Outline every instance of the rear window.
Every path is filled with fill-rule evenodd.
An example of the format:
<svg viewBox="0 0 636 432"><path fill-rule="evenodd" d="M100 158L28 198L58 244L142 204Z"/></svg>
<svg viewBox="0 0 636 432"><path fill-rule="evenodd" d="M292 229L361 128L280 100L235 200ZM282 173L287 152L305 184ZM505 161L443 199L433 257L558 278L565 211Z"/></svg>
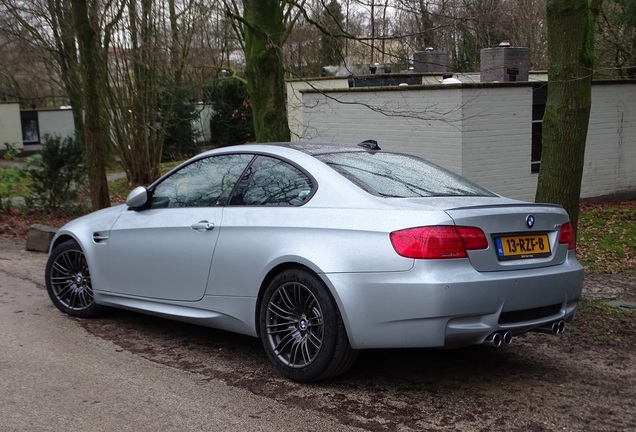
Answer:
<svg viewBox="0 0 636 432"><path fill-rule="evenodd" d="M464 178L436 165L414 156L394 153L344 152L342 153L316 154L315 157L328 165L370 193L386 197L406 198L421 197L471 196L495 196L493 193Z"/></svg>

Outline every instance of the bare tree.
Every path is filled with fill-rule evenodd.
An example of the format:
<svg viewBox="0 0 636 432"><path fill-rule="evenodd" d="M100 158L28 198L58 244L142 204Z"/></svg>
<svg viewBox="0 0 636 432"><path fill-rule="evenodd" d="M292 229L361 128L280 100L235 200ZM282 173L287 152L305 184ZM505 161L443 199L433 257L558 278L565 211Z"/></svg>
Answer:
<svg viewBox="0 0 636 432"><path fill-rule="evenodd" d="M86 0L71 0L73 15L73 19L79 50L80 66L83 88L83 106L85 115L84 134L84 141L92 209L96 210L110 206L110 200L106 178L104 148L101 119L101 98L100 89L104 86L106 78L101 61L101 52L98 25L98 10L99 6L95 0L90 3Z"/></svg>
<svg viewBox="0 0 636 432"><path fill-rule="evenodd" d="M320 31L303 17L300 17L292 28L284 46L285 58L285 68L287 76L291 78L299 78L314 77L320 75L322 66L325 66L321 60L320 55L320 43L321 35Z"/></svg>
<svg viewBox="0 0 636 432"><path fill-rule="evenodd" d="M83 134L82 93L74 25L71 13L71 4L69 0L33 0L27 3L16 0L0 0L4 22L0 30L11 42L14 56L12 61L2 62L8 68L3 73L7 80L13 83L13 95L22 101L23 106L54 107L62 104L71 106L77 135L82 138ZM8 55L2 58L10 59Z"/></svg>
<svg viewBox="0 0 636 432"><path fill-rule="evenodd" d="M108 109L106 113L112 130L112 142L129 182L133 184L148 184L158 177L166 131L173 117L174 109L180 98L189 97L183 90L192 41L209 18L212 9L209 3L195 0L180 2L173 0L162 2L147 0L129 0L121 18L113 28L105 32L105 36L110 38L107 62L108 81L104 88Z"/></svg>
<svg viewBox="0 0 636 432"><path fill-rule="evenodd" d="M603 4L599 18L597 34L597 46L596 53L598 57L598 66L596 72L597 76L616 76L632 78L636 78L636 2L628 0L606 0Z"/></svg>

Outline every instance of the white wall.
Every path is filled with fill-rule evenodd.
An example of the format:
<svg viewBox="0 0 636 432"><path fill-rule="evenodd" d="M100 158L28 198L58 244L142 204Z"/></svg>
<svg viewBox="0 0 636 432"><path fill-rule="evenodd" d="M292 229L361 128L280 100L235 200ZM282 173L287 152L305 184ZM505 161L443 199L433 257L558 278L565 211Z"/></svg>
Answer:
<svg viewBox="0 0 636 432"><path fill-rule="evenodd" d="M332 77L328 78L314 79L310 81L304 80L294 80L286 82L288 121L292 141L309 140L310 133L305 126L303 119L303 115L304 109L302 91L310 89L323 90L336 89L340 88L343 89L348 88L348 81L347 77Z"/></svg>
<svg viewBox="0 0 636 432"><path fill-rule="evenodd" d="M23 149L23 143L19 104L17 103L0 103L0 150L7 150L7 145Z"/></svg>
<svg viewBox="0 0 636 432"><path fill-rule="evenodd" d="M317 92L309 91L302 93L303 127L307 134L305 138L313 140L354 144L366 139L376 139L383 149L401 151L417 154L465 176L502 195L530 201L534 200L538 174L531 174L531 150L532 88L530 84L512 83L512 84L429 86L338 90ZM601 82L593 85L593 98L581 194L582 198L592 198L615 193L636 191L636 103L636 82L615 83Z"/></svg>
<svg viewBox="0 0 636 432"><path fill-rule="evenodd" d="M462 129L463 154L461 174L496 193L519 199L534 201L538 175L531 173L531 150L532 88L528 86L507 86L505 87L472 87L461 89L463 118Z"/></svg>
<svg viewBox="0 0 636 432"><path fill-rule="evenodd" d="M585 157L585 161L582 185L582 197L587 198L636 190L636 84L631 83L608 84L594 85L592 93L592 105Z"/></svg>
<svg viewBox="0 0 636 432"><path fill-rule="evenodd" d="M340 92L334 91L327 94L319 93L305 93L303 98L304 108L303 117L307 140L356 144L367 139L376 139L382 149L419 154L434 162L461 172L462 151L461 146L461 94L446 87L437 86L436 90L428 92L426 96L414 87L384 89L366 88Z"/></svg>
<svg viewBox="0 0 636 432"><path fill-rule="evenodd" d="M68 136L73 136L75 132L72 112L69 108L64 110L46 110L38 111L38 117L40 136L40 140L43 141L44 134L60 136L64 138Z"/></svg>
<svg viewBox="0 0 636 432"><path fill-rule="evenodd" d="M44 134L59 135L63 137L74 134L74 125L72 112L69 108L68 110L43 110L38 112L40 134L41 139ZM193 126L197 132L201 134L200 140L208 142L211 138L210 125L210 119L213 112L211 105L201 104L194 105L199 113L199 120L194 122Z"/></svg>

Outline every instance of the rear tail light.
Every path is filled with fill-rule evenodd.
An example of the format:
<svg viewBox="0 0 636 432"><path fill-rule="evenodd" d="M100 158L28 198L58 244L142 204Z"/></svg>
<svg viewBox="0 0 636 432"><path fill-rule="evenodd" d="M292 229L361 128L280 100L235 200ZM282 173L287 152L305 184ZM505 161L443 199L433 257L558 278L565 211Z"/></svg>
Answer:
<svg viewBox="0 0 636 432"><path fill-rule="evenodd" d="M485 234L481 229L473 227L451 226L432 226L413 228L392 232L389 237L396 252L401 256L409 258L425 259L467 258L467 250L487 249L488 243Z"/></svg>
<svg viewBox="0 0 636 432"><path fill-rule="evenodd" d="M559 244L568 244L568 250L572 250L575 249L576 243L576 239L573 228L570 222L566 222L561 228L559 235Z"/></svg>

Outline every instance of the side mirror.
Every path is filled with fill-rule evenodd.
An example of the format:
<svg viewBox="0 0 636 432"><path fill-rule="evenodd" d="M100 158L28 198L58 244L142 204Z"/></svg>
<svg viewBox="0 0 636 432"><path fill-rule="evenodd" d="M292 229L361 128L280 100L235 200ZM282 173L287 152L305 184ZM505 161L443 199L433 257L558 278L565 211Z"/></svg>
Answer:
<svg viewBox="0 0 636 432"><path fill-rule="evenodd" d="M138 186L131 191L128 196L126 200L126 205L131 209L137 209L141 208L147 204L148 198L148 192L146 188L142 186Z"/></svg>

